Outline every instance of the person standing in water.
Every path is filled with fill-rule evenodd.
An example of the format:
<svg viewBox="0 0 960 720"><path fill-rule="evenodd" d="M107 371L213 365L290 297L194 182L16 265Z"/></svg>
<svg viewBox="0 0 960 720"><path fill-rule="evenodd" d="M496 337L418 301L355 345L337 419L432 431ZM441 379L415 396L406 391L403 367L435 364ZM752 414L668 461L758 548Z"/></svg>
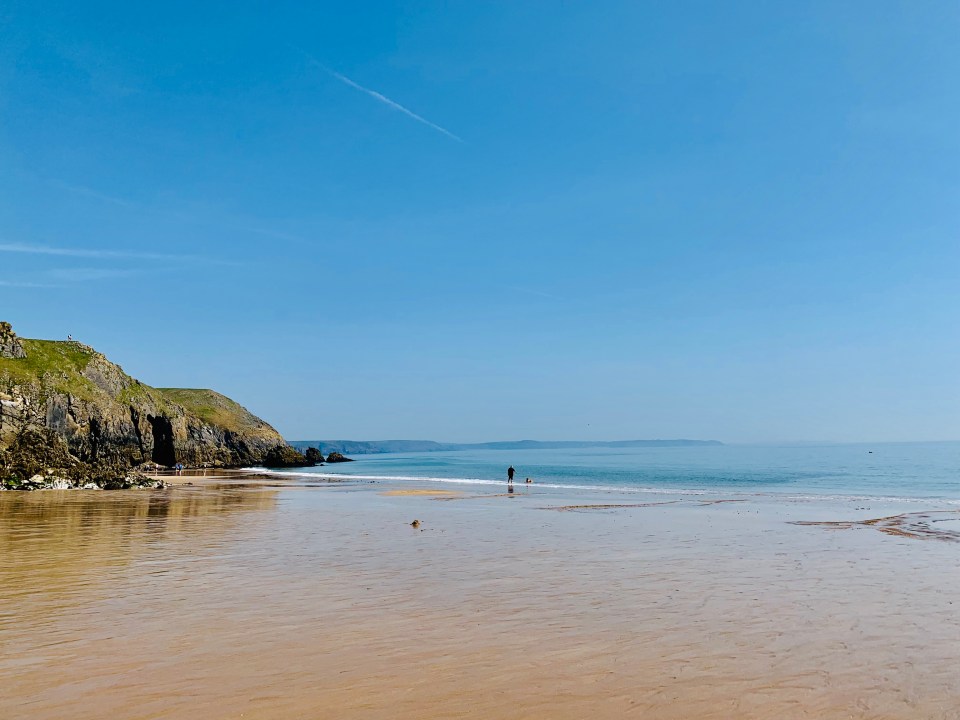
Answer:
<svg viewBox="0 0 960 720"><path fill-rule="evenodd" d="M508 485L512 485L513 483L514 476L515 472L515 469L511 466L507 469Z"/></svg>

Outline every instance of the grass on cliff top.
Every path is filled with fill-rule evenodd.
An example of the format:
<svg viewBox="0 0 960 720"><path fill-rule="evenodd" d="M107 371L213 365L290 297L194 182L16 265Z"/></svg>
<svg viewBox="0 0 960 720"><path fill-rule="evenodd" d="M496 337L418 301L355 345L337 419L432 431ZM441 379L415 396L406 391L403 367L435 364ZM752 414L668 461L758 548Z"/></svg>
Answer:
<svg viewBox="0 0 960 720"><path fill-rule="evenodd" d="M154 388L129 377L116 365L116 369L126 380L116 397L112 397L84 374L93 358L103 358L91 348L72 341L56 341L19 338L26 353L26 358L0 358L0 393L5 390L5 377L16 385L41 384L46 390L70 394L80 399L113 405L145 404L154 406L156 414L172 415L178 412L177 405L206 423L231 431L273 440L282 439L275 429L232 400L211 390L202 389ZM97 362L110 363L104 359Z"/></svg>
<svg viewBox="0 0 960 720"><path fill-rule="evenodd" d="M117 403L128 405L140 403L151 404L156 408L156 412L161 415L170 415L174 413L174 407L177 403L169 396L155 388L134 380L129 386L121 390L116 398Z"/></svg>
<svg viewBox="0 0 960 720"><path fill-rule="evenodd" d="M227 397L210 389L155 388L161 393L207 423L224 428L233 432L251 433L269 437L280 437L275 429L234 401Z"/></svg>
<svg viewBox="0 0 960 720"><path fill-rule="evenodd" d="M38 382L46 376L55 389L81 397L92 397L96 392L96 386L82 374L95 353L74 342L26 339L20 338L27 357L18 359L0 358L0 376L7 374L17 383Z"/></svg>

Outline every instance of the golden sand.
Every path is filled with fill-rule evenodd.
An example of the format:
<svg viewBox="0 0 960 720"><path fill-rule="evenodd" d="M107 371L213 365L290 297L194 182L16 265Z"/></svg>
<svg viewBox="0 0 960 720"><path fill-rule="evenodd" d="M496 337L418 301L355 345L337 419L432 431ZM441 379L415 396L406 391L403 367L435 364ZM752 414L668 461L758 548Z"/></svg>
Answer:
<svg viewBox="0 0 960 720"><path fill-rule="evenodd" d="M849 507L745 503L704 505L696 501L589 512L545 512L544 506L617 505L609 499L530 495L478 498L469 503L437 503L431 496L387 495L355 488L289 489L210 486L163 491L0 493L0 718L7 720L144 720L338 718L365 720L513 719L788 720L793 718L913 720L960 719L960 545L876 532L880 527L919 527L948 515L860 525ZM790 521L829 522L846 521L845 533ZM409 527L413 516L424 520L423 530Z"/></svg>
<svg viewBox="0 0 960 720"><path fill-rule="evenodd" d="M422 489L397 489L381 492L381 495L394 497L401 496L457 496L463 493L456 491Z"/></svg>

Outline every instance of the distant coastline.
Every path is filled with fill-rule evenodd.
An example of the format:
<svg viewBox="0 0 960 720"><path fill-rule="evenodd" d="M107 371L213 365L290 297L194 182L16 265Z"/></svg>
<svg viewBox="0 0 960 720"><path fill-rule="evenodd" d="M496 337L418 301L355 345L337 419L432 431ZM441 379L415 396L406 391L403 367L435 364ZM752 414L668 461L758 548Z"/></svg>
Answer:
<svg viewBox="0 0 960 720"><path fill-rule="evenodd" d="M291 446L302 451L309 447L319 447L324 452L338 452L344 454L367 454L477 450L506 450L604 448L675 447L722 446L723 442L712 440L668 439L648 440L598 441L544 441L528 440L475 443L444 443L426 440L391 440L369 441L341 440L304 440L288 441Z"/></svg>

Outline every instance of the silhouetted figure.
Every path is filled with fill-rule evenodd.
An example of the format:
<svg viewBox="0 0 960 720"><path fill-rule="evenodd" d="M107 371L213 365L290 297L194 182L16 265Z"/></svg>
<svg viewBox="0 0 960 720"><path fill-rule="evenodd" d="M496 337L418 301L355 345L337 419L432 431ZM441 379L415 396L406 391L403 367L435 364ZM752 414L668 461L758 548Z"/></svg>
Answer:
<svg viewBox="0 0 960 720"><path fill-rule="evenodd" d="M508 481L508 485L512 485L514 478L515 473L515 469L511 466L510 466L507 471Z"/></svg>

